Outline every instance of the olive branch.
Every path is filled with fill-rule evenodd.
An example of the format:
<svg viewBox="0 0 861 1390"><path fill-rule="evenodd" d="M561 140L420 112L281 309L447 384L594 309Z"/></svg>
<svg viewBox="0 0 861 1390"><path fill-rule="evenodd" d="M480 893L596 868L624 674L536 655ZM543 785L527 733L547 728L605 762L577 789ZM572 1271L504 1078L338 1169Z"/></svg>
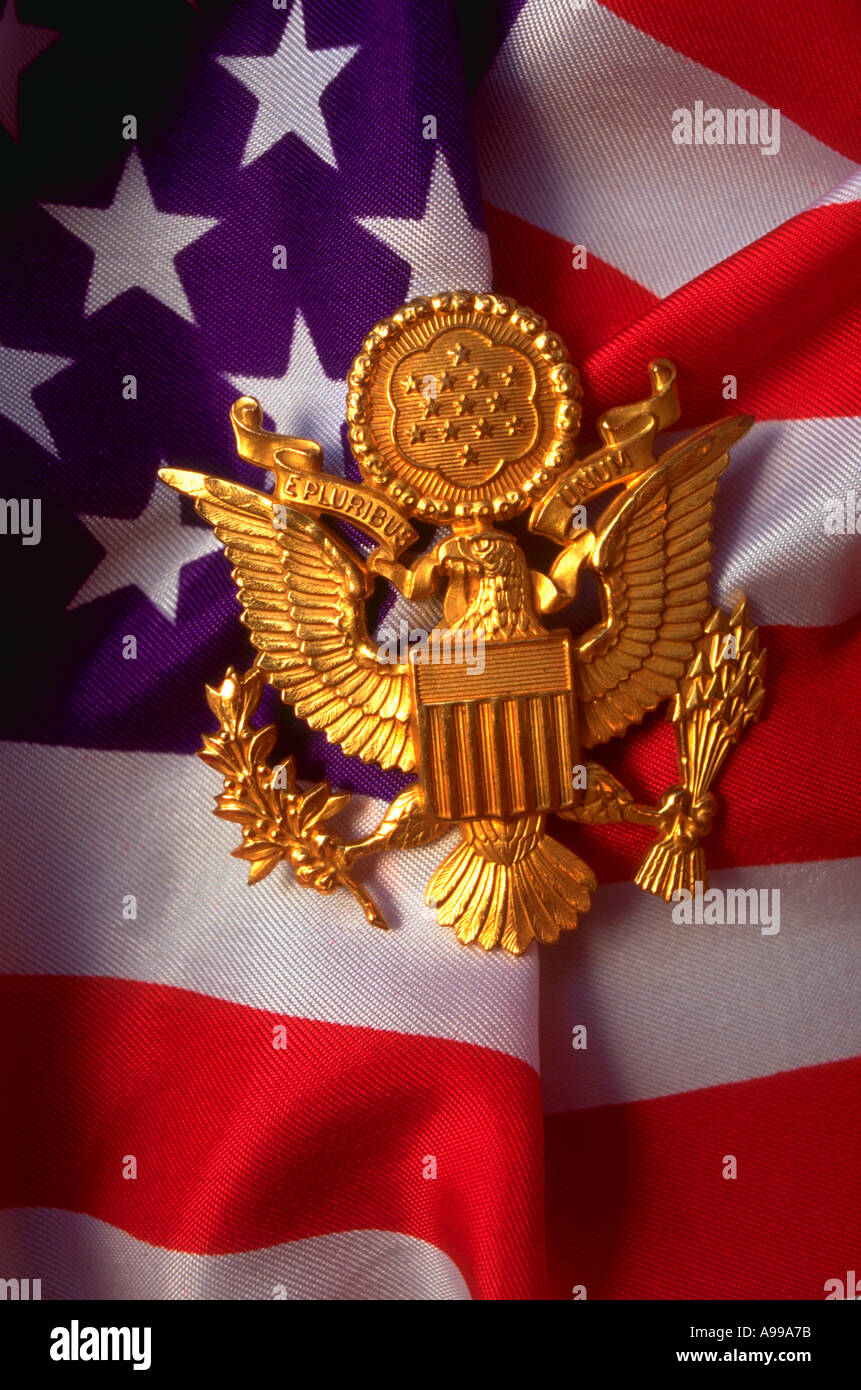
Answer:
<svg viewBox="0 0 861 1390"><path fill-rule="evenodd" d="M348 871L348 847L339 837L321 827L349 803L350 793L334 793L326 780L304 791L296 783L295 760L291 757L274 769L266 762L277 738L274 723L257 729L249 722L258 707L266 680L262 672L253 668L241 677L231 666L219 687L206 687L206 698L220 726L216 735L204 735L199 757L223 776L225 790L216 797L215 815L240 825L243 843L232 852L233 856L249 862L248 884L260 882L284 859L289 863L298 882L326 895L343 886L356 898L370 924L383 928L387 925L376 903Z"/></svg>

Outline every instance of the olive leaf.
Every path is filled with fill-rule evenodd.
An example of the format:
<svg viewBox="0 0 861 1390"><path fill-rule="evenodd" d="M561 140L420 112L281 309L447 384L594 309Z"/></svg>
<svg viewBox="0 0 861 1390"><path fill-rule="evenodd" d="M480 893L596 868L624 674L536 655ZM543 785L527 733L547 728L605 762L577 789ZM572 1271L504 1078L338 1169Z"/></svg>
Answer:
<svg viewBox="0 0 861 1390"><path fill-rule="evenodd" d="M204 734L198 756L224 777L224 790L215 799L215 815L241 826L243 841L231 854L249 864L248 884L262 881L285 857L292 862L294 851L301 851L303 882L325 893L337 884L348 889L361 905L369 922L383 928L386 924L375 903L347 871L343 842L333 835L319 831L319 826L349 805L350 793L334 793L326 780L304 791L297 787L295 760L289 756L279 768L272 768L266 761L277 739L274 723L257 729L249 721L256 711L264 688L264 673L254 669L241 677L230 667L219 687L207 687L206 698L219 724L218 735Z"/></svg>

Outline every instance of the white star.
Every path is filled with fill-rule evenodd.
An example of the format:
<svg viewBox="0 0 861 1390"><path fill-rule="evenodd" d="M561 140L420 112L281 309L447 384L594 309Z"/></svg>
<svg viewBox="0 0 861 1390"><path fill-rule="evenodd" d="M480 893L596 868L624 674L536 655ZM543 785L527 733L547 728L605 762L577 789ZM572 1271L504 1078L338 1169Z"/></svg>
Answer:
<svg viewBox="0 0 861 1390"><path fill-rule="evenodd" d="M57 455L55 443L41 413L33 401L32 392L72 363L72 359L46 353L11 348L0 344L0 379L4 386L2 413L50 453Z"/></svg>
<svg viewBox="0 0 861 1390"><path fill-rule="evenodd" d="M281 377L257 377L229 375L228 379L241 395L249 395L259 400L265 414L274 419L277 431L318 441L337 467L342 467L341 424L345 414L346 386L344 381L330 378L324 371L303 315L297 312L289 355L289 365Z"/></svg>
<svg viewBox="0 0 861 1390"><path fill-rule="evenodd" d="M221 546L213 531L181 524L181 498L157 480L145 510L132 519L86 515L79 517L107 552L67 607L74 608L128 586L137 586L172 623L176 620L181 568Z"/></svg>
<svg viewBox="0 0 861 1390"><path fill-rule="evenodd" d="M438 152L435 159L423 218L366 217L357 219L360 225L384 242L401 258L409 263L411 270L408 298L456 287L484 291L492 283L487 235L472 226L463 207L457 187L442 153Z"/></svg>
<svg viewBox="0 0 861 1390"><path fill-rule="evenodd" d="M177 254L217 224L218 219L161 212L154 203L138 153L131 151L109 208L42 205L74 235L89 245L96 256L86 298L85 313L89 316L130 288L140 287L190 322L194 322L194 315L174 263Z"/></svg>
<svg viewBox="0 0 861 1390"><path fill-rule="evenodd" d="M320 96L359 49L355 46L311 50L307 48L302 0L295 0L278 49L274 54L254 57L219 56L218 61L257 97L258 107L253 126L247 141L242 162L245 167L258 158L287 134L293 132L325 162L337 169L337 162L320 105Z"/></svg>

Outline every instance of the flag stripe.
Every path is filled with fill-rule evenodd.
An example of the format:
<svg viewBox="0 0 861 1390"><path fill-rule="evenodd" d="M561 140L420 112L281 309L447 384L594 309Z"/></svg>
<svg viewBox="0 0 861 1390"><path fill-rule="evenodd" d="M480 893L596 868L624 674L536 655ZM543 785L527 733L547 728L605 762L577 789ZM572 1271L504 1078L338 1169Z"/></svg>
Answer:
<svg viewBox="0 0 861 1390"><path fill-rule="evenodd" d="M552 1113L641 1100L852 1057L861 1051L857 981L861 976L861 942L856 928L861 859L822 863L769 866L710 874L709 885L725 894L731 889L756 890L756 922L682 924L674 922L671 907L628 882L602 888L580 929L561 938L553 954L542 958L541 1073L545 1111ZM587 1047L574 1029L585 1025Z"/></svg>
<svg viewBox="0 0 861 1390"><path fill-rule="evenodd" d="M159 986L105 979L1 977L0 1044L12 1078L3 1103L3 1131L18 1137L0 1153L0 1206L50 1206L86 1212L153 1244L197 1253L226 1254L339 1231L369 1228L395 1231L434 1244L453 1260L475 1297L531 1297L540 1292L542 1233L535 1196L542 1189L539 1082L534 1069L501 1053L457 1043L289 1018ZM137 1162L137 1178L123 1178L130 1156ZM422 1176L430 1158L436 1160L436 1179Z"/></svg>
<svg viewBox="0 0 861 1390"><path fill-rule="evenodd" d="M739 591L748 594L756 620L760 623L798 627L841 623L861 611L861 420L857 417L758 422L733 450L731 465L721 480L715 510L712 592L716 600L730 609Z"/></svg>
<svg viewBox="0 0 861 1390"><path fill-rule="evenodd" d="M861 366L856 348L861 322L861 204L850 202L811 209L798 215L661 300L651 296L600 257L588 243L586 268L573 268L571 244L494 208L487 209L495 277L512 295L544 315L569 346L584 380L586 418L593 419L612 404L641 399L647 390L646 363L655 356L667 356L676 364L685 429L736 411L750 412L760 420L861 415ZM735 376L737 396L729 402L723 393L726 374Z"/></svg>
<svg viewBox="0 0 861 1390"><path fill-rule="evenodd" d="M585 264L575 268L572 240L555 235L530 221L485 202L484 211L493 265L494 281L519 302L526 304L545 316L564 341L576 365L607 340L662 302L660 298L597 254L593 247L586 247Z"/></svg>
<svg viewBox="0 0 861 1390"><path fill-rule="evenodd" d="M585 380L596 401L635 399L642 388L642 363L653 355L667 356L677 364L685 427L727 412L722 392L725 374L734 375L739 390L731 409L744 409L758 418L793 419L803 416L861 415L861 363L854 349L861 324L861 258L858 253L861 236L861 205L850 203L807 211L691 282L592 355L583 366Z"/></svg>
<svg viewBox="0 0 861 1390"><path fill-rule="evenodd" d="M605 0L607 8L654 38L732 80L778 108L807 131L848 157L861 161L861 95L856 77L861 67L861 33L855 8L843 0L822 0L817 4L815 42L811 42L811 10L799 0L786 0L779 6L749 4L747 0L721 0L720 5L698 6L693 23L689 0L666 0L658 7L645 0Z"/></svg>
<svg viewBox="0 0 861 1390"><path fill-rule="evenodd" d="M861 1084L861 1060L788 1072L762 1080L633 1104L552 1117L546 1122L549 1260L555 1296L570 1299L573 1285L585 1285L589 1299L823 1299L825 1281L858 1268L857 1195L858 1110L848 1102ZM737 1179L722 1176L729 1155L737 1160Z"/></svg>
<svg viewBox="0 0 861 1390"><path fill-rule="evenodd" d="M483 198L572 242L583 244L656 294L666 295L808 206L854 173L855 165L783 116L773 154L763 154L764 144L683 145L674 142L674 112L681 109L765 110L765 139L772 141L772 117L764 102L713 71L658 42L595 2L576 7L555 0L530 0L520 12L477 95L473 111ZM623 81L608 79L609 58Z"/></svg>
<svg viewBox="0 0 861 1390"><path fill-rule="evenodd" d="M284 1299L339 1301L362 1300L463 1300L470 1296L459 1270L443 1252L426 1242L391 1231L345 1231L237 1254L203 1255L171 1250L150 1244L84 1213L42 1208L25 1208L0 1212L0 1248L4 1249L5 1269L16 1271L15 1278L40 1279L42 1300L169 1299L185 1300Z"/></svg>
<svg viewBox="0 0 861 1390"><path fill-rule="evenodd" d="M324 897L298 884L285 867L249 889L246 866L229 855L240 842L235 827L217 820L208 810L220 780L193 756L81 752L7 745L0 754L9 796L18 809L17 824L4 824L0 847L7 863L2 889L4 926L0 936L0 970L14 973L108 975L175 986L253 1006L340 1023L440 1036L494 1046L537 1065L537 959L518 961L503 953L466 952L424 903L424 889L438 863L456 842L454 836L422 848L376 856L363 877L393 923L388 933L369 926L355 901L346 892ZM86 819L73 817L57 788L73 786L88 811ZM386 807L367 800L364 817L375 823ZM132 894L136 919L123 918L123 902Z"/></svg>

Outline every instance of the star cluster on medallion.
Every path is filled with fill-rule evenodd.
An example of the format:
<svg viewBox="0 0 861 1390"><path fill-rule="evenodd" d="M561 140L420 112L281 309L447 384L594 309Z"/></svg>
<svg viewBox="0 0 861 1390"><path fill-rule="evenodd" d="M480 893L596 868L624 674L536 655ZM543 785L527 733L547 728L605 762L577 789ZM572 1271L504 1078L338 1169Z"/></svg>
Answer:
<svg viewBox="0 0 861 1390"><path fill-rule="evenodd" d="M412 445L458 444L460 458L466 463L474 462L478 455L474 442L512 439L523 433L527 423L514 407L513 395L520 385L517 367L509 363L498 369L471 363L471 348L466 344L457 340L445 353L451 366L439 373L422 374L412 371L400 381L405 403L410 410L409 441Z"/></svg>

